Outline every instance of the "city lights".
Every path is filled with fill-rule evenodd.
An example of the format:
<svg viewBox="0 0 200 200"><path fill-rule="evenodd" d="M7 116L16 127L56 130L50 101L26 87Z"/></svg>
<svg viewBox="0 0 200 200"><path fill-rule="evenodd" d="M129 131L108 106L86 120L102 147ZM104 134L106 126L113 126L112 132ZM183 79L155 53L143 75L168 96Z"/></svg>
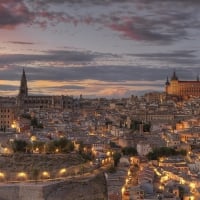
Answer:
<svg viewBox="0 0 200 200"><path fill-rule="evenodd" d="M45 171L43 172L42 173L41 178L46 179L50 178L50 173L46 171Z"/></svg>
<svg viewBox="0 0 200 200"><path fill-rule="evenodd" d="M28 176L25 172L20 172L18 173L17 174L17 180L23 181L27 180Z"/></svg>
<svg viewBox="0 0 200 200"><path fill-rule="evenodd" d="M61 169L59 172L59 176L66 176L67 169L65 168Z"/></svg>

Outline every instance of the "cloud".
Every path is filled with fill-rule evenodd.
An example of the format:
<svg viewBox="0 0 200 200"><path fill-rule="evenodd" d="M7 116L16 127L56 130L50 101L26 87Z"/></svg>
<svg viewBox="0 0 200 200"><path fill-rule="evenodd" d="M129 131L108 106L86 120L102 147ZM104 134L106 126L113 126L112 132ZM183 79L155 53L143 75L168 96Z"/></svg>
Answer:
<svg viewBox="0 0 200 200"><path fill-rule="evenodd" d="M54 94L52 95L59 94L57 95L64 94L78 96L81 94L92 97L101 97L99 96L108 97L122 97L129 96L137 92L143 93L143 91L162 91L163 89L163 85L160 86L161 81L156 81L153 86L153 82L143 81L132 81L118 82L114 82L110 83L110 82L95 80L90 80L92 79L88 80L72 81L69 80L65 82L44 81L30 81L28 82L29 90L32 94L33 93L37 94L42 92L42 94ZM73 85L79 86L79 87L72 89L70 86ZM64 87L60 89L59 85L63 86ZM71 88L70 89L66 87L68 86ZM48 85L46 85L45 82L47 83L48 82ZM44 84L40 83L43 82Z"/></svg>
<svg viewBox="0 0 200 200"><path fill-rule="evenodd" d="M150 81L165 80L167 76L172 74L173 68L171 69L167 66L158 68L154 67L143 66L137 67L139 66L101 66L69 67L65 68L61 67L47 66L49 67L29 67L25 69L27 73L27 79L31 81L36 80L42 80L63 81L88 80L92 79L93 80L104 81L109 82L110 86L114 82L122 83L128 81ZM20 80L21 76L22 67L18 66L10 66L10 70L4 71L0 74L0 79L5 80L3 79ZM194 73L198 74L198 68L192 68L186 69L177 68L179 69L175 69L182 74L188 79L193 79L197 77L193 75ZM41 85L45 85L42 82Z"/></svg>
<svg viewBox="0 0 200 200"><path fill-rule="evenodd" d="M127 0L122 2L118 0L105 0L101 1L97 0L92 1L90 0L83 1L71 0L62 0L58 1L48 0L45 5L50 5L67 7L69 3L72 9L61 12L49 9L40 9L44 2L39 0L37 2L40 8L36 15L38 19L34 21L44 27L45 27L49 24L55 26L59 23L68 23L76 25L81 24L92 24L100 26L102 28L109 28L114 31L119 33L122 39L134 40L168 45L183 39L190 39L189 29L195 29L200 28L198 19L199 15L193 12L196 7L196 1L192 1L189 5L187 1L171 1L169 0L161 3L160 1L156 0L150 2L148 1L139 1L137 0L133 1ZM79 5L79 9L83 11L85 3L91 5L87 11L80 12L77 15L77 7L74 5ZM113 9L109 10L108 8L108 4L114 4ZM101 9L95 10L95 6L102 5ZM185 10L186 5L188 5L188 9Z"/></svg>
<svg viewBox="0 0 200 200"><path fill-rule="evenodd" d="M31 42L17 41L8 41L7 43L15 44L24 45L34 45L36 43Z"/></svg>
<svg viewBox="0 0 200 200"><path fill-rule="evenodd" d="M191 65L191 63L194 67L198 65L199 65L200 60L197 55L198 53L198 51L194 50L177 50L170 53L164 52L166 53L149 53L131 54L127 54L128 56L139 57L142 59L144 59L150 61L161 61L164 63L179 65L182 65L183 67L189 64Z"/></svg>
<svg viewBox="0 0 200 200"><path fill-rule="evenodd" d="M19 86L5 85L0 85L0 90L9 91L15 91L19 89Z"/></svg>
<svg viewBox="0 0 200 200"><path fill-rule="evenodd" d="M40 53L42 54L1 54L0 57L0 65L11 64L27 63L34 62L62 62L66 64L80 63L82 64L93 61L96 58L101 56L101 54L95 53L93 53L89 51L77 51L57 50L50 50L48 51L44 51Z"/></svg>
<svg viewBox="0 0 200 200"><path fill-rule="evenodd" d="M0 69L2 69L9 68L9 64L11 66L31 67L38 68L43 67L47 68L56 67L56 68L61 67L61 68L72 67L75 71L74 67L82 67L94 65L95 66L99 63L103 62L105 63L106 61L111 62L112 60L116 60L122 57L120 55L108 53L103 53L95 52L84 50L80 50L76 49L78 50L53 50L43 51L39 53L41 54L0 54Z"/></svg>
<svg viewBox="0 0 200 200"><path fill-rule="evenodd" d="M193 50L175 50L177 51L173 51L172 53L159 53L161 52L157 53L149 53L133 54L126 54L128 55L140 57L144 57L148 58L148 59L153 57L154 58L171 58L175 57L178 58L176 57L183 58L194 58L197 57L193 54L197 52L198 51Z"/></svg>
<svg viewBox="0 0 200 200"><path fill-rule="evenodd" d="M29 80L45 80L62 81L85 80L91 79L96 80L110 82L121 82L134 80L142 81L146 80L149 81L164 80L168 74L170 75L174 68L182 72L183 77L190 79L194 78L193 73L200 73L197 67L199 63L198 57L196 57L197 51L193 50L183 50L166 53L152 53L124 54L124 55L100 53L96 52L76 50L50 50L41 52L43 54L10 54L0 55L0 79L5 80L8 78L12 80L20 80L22 68L24 68L27 72ZM116 59L115 63L111 62L106 63L105 60L111 60ZM128 64L126 60L132 60L134 61ZM124 63L120 61L125 59ZM157 65L154 63L161 62ZM190 68L187 67L190 63Z"/></svg>
<svg viewBox="0 0 200 200"><path fill-rule="evenodd" d="M56 26L60 23L73 24L76 26L79 24L91 24L99 26L104 29L109 28L113 31L118 33L121 38L125 39L168 45L183 39L191 39L190 29L199 29L200 27L198 18L199 16L198 12L193 12L196 8L198 1L193 0L189 2L179 0L173 1L169 0L162 2L154 0L149 3L149 1L141 0L133 0L135 1L127 0L123 1L117 0L79 0L81 1L75 0L46 0L44 5L44 0L37 0L33 1L27 0L2 0L0 4L0 28L13 28L21 24L30 24L34 25L37 24L43 28L47 29L47 26ZM108 4L113 4L113 9L108 9ZM99 5L101 9L95 8ZM78 8L80 12L76 13ZM188 7L188 10L183 8ZM89 8L86 11L85 8Z"/></svg>
<svg viewBox="0 0 200 200"><path fill-rule="evenodd" d="M91 97L99 96L114 97L130 96L132 94L139 94L150 91L163 91L165 82L167 76L171 77L173 70L167 67L159 68L154 68L130 66L101 66L91 67L87 67L65 68L58 67L26 68L25 69L28 82L28 87L31 94L59 95L64 94L77 96L81 94L90 96ZM17 95L22 72L22 68L12 66L12 69L0 73L0 78L1 88L3 91L7 91L4 95L10 93ZM180 69L175 69L180 80L188 79L195 80L198 69L192 68L188 68L184 70L179 68Z"/></svg>
<svg viewBox="0 0 200 200"><path fill-rule="evenodd" d="M166 17L162 17L159 19L150 19L147 17L143 17L134 16L130 17L127 17L123 18L118 22L113 23L108 26L114 31L116 31L120 33L122 37L133 40L153 42L159 44L169 44L176 41L187 37L187 33L184 27L176 26L174 21L170 22L168 21Z"/></svg>
<svg viewBox="0 0 200 200"><path fill-rule="evenodd" d="M122 1L120 0L55 0L46 0L46 3L55 4L61 4L65 3L76 4L87 4L102 5L106 5L114 3L122 3ZM152 4L154 2L160 2L160 0L151 0L151 2L148 1L150 0L123 0L123 3L131 3L148 4ZM165 0L165 2L169 2L176 3L176 2L187 3L191 4L192 3L198 4L200 3L199 0L190 0L188 3L188 0ZM43 0L35 0L35 3L36 1L38 5L44 5ZM33 0L28 0L31 1Z"/></svg>
<svg viewBox="0 0 200 200"><path fill-rule="evenodd" d="M11 29L17 26L17 25L30 23L33 18L32 12L31 14L29 11L29 9L28 9L23 1L24 0L1 0L0 3L0 28L4 28Z"/></svg>

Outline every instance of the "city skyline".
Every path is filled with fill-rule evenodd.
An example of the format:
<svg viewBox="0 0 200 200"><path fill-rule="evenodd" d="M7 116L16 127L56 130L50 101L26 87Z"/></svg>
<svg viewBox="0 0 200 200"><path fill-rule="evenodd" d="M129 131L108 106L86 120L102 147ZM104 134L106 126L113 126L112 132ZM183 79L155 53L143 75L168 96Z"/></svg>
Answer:
<svg viewBox="0 0 200 200"><path fill-rule="evenodd" d="M180 79L195 80L200 71L199 67L200 25L200 15L198 11L199 2L195 0L189 1L177 0L173 1L169 0L162 2L155 0L150 1L142 0L126 0L122 3L118 0L88 0L84 1L68 0L61 0L57 1L49 0L44 1L40 0L1 0L0 5L0 83L0 96L14 96L18 94L22 69L24 68L27 76L29 92L33 94L68 95L78 96L82 94L89 97L103 96L108 97L122 97L134 94L140 94L147 91L164 91L164 85L167 76L171 76L175 68Z"/></svg>

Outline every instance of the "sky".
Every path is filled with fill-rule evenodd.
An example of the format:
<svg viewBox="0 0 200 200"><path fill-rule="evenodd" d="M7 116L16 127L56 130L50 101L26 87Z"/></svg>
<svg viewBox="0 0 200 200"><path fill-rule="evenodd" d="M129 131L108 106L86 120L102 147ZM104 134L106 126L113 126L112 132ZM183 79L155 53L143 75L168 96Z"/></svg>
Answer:
<svg viewBox="0 0 200 200"><path fill-rule="evenodd" d="M77 97L81 94L86 97L105 97L118 98L141 94L151 91L163 91L167 76L171 77L174 69L181 80L195 80L200 73L200 23L199 0L84 0L0 0L0 96L17 96L23 68L25 69L28 82L29 94L35 95L72 95Z"/></svg>

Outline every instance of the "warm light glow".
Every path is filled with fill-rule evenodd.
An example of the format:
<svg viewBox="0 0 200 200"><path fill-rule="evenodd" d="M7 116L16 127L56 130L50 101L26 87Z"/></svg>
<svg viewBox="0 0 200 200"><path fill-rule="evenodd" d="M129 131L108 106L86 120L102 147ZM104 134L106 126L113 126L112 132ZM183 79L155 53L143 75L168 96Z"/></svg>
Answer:
<svg viewBox="0 0 200 200"><path fill-rule="evenodd" d="M105 154L109 157L111 154L111 152L109 151Z"/></svg>
<svg viewBox="0 0 200 200"><path fill-rule="evenodd" d="M196 183L190 183L190 188L193 189L196 187L195 184Z"/></svg>
<svg viewBox="0 0 200 200"><path fill-rule="evenodd" d="M26 173L22 172L20 172L19 174L18 172L18 177L26 177L27 176Z"/></svg>
<svg viewBox="0 0 200 200"><path fill-rule="evenodd" d="M162 176L160 180L161 184L162 183L168 180L168 176L166 175L164 176Z"/></svg>
<svg viewBox="0 0 200 200"><path fill-rule="evenodd" d="M4 154L10 154L11 152L12 151L8 148L6 146L3 150Z"/></svg>
<svg viewBox="0 0 200 200"><path fill-rule="evenodd" d="M165 161L164 160L164 158L162 157L158 160L161 162Z"/></svg>
<svg viewBox="0 0 200 200"><path fill-rule="evenodd" d="M125 187L122 187L121 191L122 195L123 195L125 191Z"/></svg>
<svg viewBox="0 0 200 200"><path fill-rule="evenodd" d="M38 146L35 150L35 153L39 153L39 149Z"/></svg>
<svg viewBox="0 0 200 200"><path fill-rule="evenodd" d="M16 121L13 121L11 125L11 128L15 129L16 127Z"/></svg>
<svg viewBox="0 0 200 200"><path fill-rule="evenodd" d="M159 187L160 190L163 190L164 188L161 184Z"/></svg>
<svg viewBox="0 0 200 200"><path fill-rule="evenodd" d="M64 168L60 170L59 173L60 176L66 175L67 170L68 169Z"/></svg>
<svg viewBox="0 0 200 200"><path fill-rule="evenodd" d="M0 178L1 180L5 178L5 174L2 172L0 172Z"/></svg>
<svg viewBox="0 0 200 200"><path fill-rule="evenodd" d="M17 179L24 180L28 179L27 178L27 174L24 172L19 172L17 175Z"/></svg>
<svg viewBox="0 0 200 200"><path fill-rule="evenodd" d="M190 196L190 200L195 200L194 196Z"/></svg>
<svg viewBox="0 0 200 200"><path fill-rule="evenodd" d="M37 137L35 136L31 136L31 142L37 141Z"/></svg>
<svg viewBox="0 0 200 200"><path fill-rule="evenodd" d="M83 87L85 92L89 95L94 96L98 95L99 96L122 96L126 95L129 90L135 90L133 89L140 91L152 89L157 89L157 87L155 86L149 86L145 85L145 86L142 84L152 83L149 81L126 81L122 83L124 84L117 82L112 82L113 84L108 86L110 87L108 88L107 89L108 83L109 82L96 80L88 79L83 79L85 80L77 81L61 81L41 80L29 81L30 85L32 86L31 89L33 94L38 94L36 93L40 92L40 94L46 94L51 95L49 94L55 95L59 95L62 93L69 92L69 89L64 89L60 90L57 88L71 86L71 85L75 85L78 87ZM70 94L74 96L80 95L80 91L79 89L73 90L75 89L70 89ZM134 86L134 84L141 84L141 87L140 85ZM158 81L156 81L157 84L161 83ZM41 88L42 85L42 90Z"/></svg>
<svg viewBox="0 0 200 200"><path fill-rule="evenodd" d="M161 176L161 173L155 168L154 167L154 172L159 176Z"/></svg>
<svg viewBox="0 0 200 200"><path fill-rule="evenodd" d="M181 184L185 184L185 180L182 178L180 181Z"/></svg>
<svg viewBox="0 0 200 200"><path fill-rule="evenodd" d="M57 147L55 151L57 154L59 151L59 149Z"/></svg>
<svg viewBox="0 0 200 200"><path fill-rule="evenodd" d="M50 176L49 172L45 171L42 173L42 178L50 178Z"/></svg>

